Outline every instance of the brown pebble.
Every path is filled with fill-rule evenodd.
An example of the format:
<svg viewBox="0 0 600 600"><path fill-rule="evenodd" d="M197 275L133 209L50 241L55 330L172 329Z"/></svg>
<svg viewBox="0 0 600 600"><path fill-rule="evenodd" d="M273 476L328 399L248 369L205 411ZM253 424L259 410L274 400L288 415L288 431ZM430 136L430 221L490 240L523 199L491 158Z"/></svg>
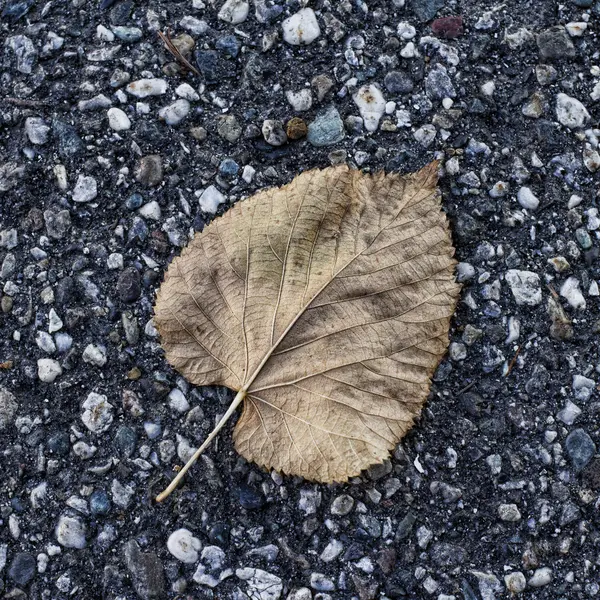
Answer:
<svg viewBox="0 0 600 600"><path fill-rule="evenodd" d="M298 117L294 117L287 122L286 131L287 136L289 139L296 140L305 137L307 134L307 126L303 119Z"/></svg>
<svg viewBox="0 0 600 600"><path fill-rule="evenodd" d="M431 29L436 36L447 39L452 39L460 36L464 33L463 20L461 16L450 16L436 19L431 24Z"/></svg>
<svg viewBox="0 0 600 600"><path fill-rule="evenodd" d="M141 376L141 370L137 367L133 367L132 369L128 371L127 375L128 379L133 380L138 380Z"/></svg>

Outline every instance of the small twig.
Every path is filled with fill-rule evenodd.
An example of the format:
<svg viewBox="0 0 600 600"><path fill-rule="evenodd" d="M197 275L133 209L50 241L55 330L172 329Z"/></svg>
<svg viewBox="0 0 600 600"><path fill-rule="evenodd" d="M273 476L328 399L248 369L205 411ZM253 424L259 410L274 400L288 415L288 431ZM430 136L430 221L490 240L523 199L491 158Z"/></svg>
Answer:
<svg viewBox="0 0 600 600"><path fill-rule="evenodd" d="M2 99L11 104L22 107L35 108L50 106L48 102L37 100L24 99L11 97L6 97Z"/></svg>
<svg viewBox="0 0 600 600"><path fill-rule="evenodd" d="M163 32L158 31L159 36L165 45L166 48L179 63L184 67L190 71L194 72L196 75L201 76L200 72L183 56L179 50L173 43L170 38L168 29L166 34L161 33Z"/></svg>
<svg viewBox="0 0 600 600"><path fill-rule="evenodd" d="M505 376L506 377L509 375L516 362L518 356L521 350L521 346L518 346L514 356L510 363L509 363Z"/></svg>
<svg viewBox="0 0 600 600"><path fill-rule="evenodd" d="M456 395L459 396L469 390L475 385L475 381L473 381L459 391Z"/></svg>
<svg viewBox="0 0 600 600"><path fill-rule="evenodd" d="M559 297L558 293L556 292L550 284L547 284L547 287L552 295L555 299L558 299Z"/></svg>

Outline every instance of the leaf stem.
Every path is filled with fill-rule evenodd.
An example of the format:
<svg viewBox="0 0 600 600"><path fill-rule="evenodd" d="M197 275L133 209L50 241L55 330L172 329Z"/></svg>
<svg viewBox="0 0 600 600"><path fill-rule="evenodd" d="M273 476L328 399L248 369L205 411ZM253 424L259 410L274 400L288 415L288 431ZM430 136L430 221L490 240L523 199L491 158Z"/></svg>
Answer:
<svg viewBox="0 0 600 600"><path fill-rule="evenodd" d="M168 487L156 497L156 502L160 502L166 499L175 489L186 473L197 460L210 443L231 417L237 408L243 401L246 395L246 390L242 389L237 394L225 413L213 430L202 444L179 472L176 477L172 480Z"/></svg>

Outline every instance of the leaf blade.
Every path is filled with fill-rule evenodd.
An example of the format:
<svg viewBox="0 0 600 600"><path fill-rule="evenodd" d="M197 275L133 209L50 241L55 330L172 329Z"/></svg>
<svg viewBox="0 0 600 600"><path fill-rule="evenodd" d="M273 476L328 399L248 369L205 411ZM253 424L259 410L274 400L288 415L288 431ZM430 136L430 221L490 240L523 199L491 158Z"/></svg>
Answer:
<svg viewBox="0 0 600 600"><path fill-rule="evenodd" d="M407 176L377 174L371 177L343 166L305 173L280 189L263 191L238 204L194 239L177 260L193 266L205 296L200 302L229 314L226 332L206 318L203 306L170 273L182 266L173 264L157 298L156 320L169 361L195 384L219 383L245 393L244 409L234 431L235 448L246 458L266 467L320 481L344 480L386 457L411 425L427 395L430 378L446 348L448 328L460 288L452 276L455 263L449 229L436 188L437 166L434 162L418 172ZM171 312L178 311L195 323L191 337L202 335L204 351L230 370L201 372L208 359L186 360L194 343L185 327L173 325ZM205 253L202 269L195 260L198 247ZM241 323L231 319L241 312Z"/></svg>

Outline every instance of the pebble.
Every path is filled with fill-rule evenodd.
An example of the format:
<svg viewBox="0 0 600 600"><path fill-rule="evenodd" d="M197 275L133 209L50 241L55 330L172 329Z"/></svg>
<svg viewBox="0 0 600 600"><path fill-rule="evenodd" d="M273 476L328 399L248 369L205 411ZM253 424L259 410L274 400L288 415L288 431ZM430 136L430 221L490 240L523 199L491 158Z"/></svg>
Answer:
<svg viewBox="0 0 600 600"><path fill-rule="evenodd" d="M116 37L123 41L127 43L133 43L139 41L142 37L142 31L139 27L117 26L113 26L112 31Z"/></svg>
<svg viewBox="0 0 600 600"><path fill-rule="evenodd" d="M23 35L16 35L5 38L4 45L12 50L16 58L16 69L20 72L27 75L32 73L34 65L37 59L37 52L31 39Z"/></svg>
<svg viewBox="0 0 600 600"><path fill-rule="evenodd" d="M111 486L111 493L112 499L116 506L120 507L122 509L126 508L130 505L134 495L134 490L129 486L121 484L117 479L113 479Z"/></svg>
<svg viewBox="0 0 600 600"><path fill-rule="evenodd" d="M79 175L73 192L73 201L79 203L85 203L94 200L97 196L97 183L95 178L90 176Z"/></svg>
<svg viewBox="0 0 600 600"><path fill-rule="evenodd" d="M536 38L541 59L558 60L575 57L576 53L575 48L566 30L561 26L555 26L539 33Z"/></svg>
<svg viewBox="0 0 600 600"><path fill-rule="evenodd" d="M107 113L110 128L117 132L122 131L129 130L131 126L131 122L129 118L125 112L119 108L113 107L108 110Z"/></svg>
<svg viewBox="0 0 600 600"><path fill-rule="evenodd" d="M238 140L242 133L242 128L234 115L225 115L220 117L219 118L217 124L217 131L220 137L231 143L235 143Z"/></svg>
<svg viewBox="0 0 600 600"><path fill-rule="evenodd" d="M203 35L207 32L209 28L205 20L201 20L189 15L185 15L180 21L179 24L181 27L195 36L199 36ZM190 53L195 44L186 44L187 48L187 52L185 52L179 47L180 52L185 55Z"/></svg>
<svg viewBox="0 0 600 600"><path fill-rule="evenodd" d="M570 305L575 309L584 310L586 307L586 301L581 292L579 287L580 283L578 279L574 277L569 277L562 285L560 288L560 295L567 300Z"/></svg>
<svg viewBox="0 0 600 600"><path fill-rule="evenodd" d="M552 580L552 570L546 566L542 568L536 569L532 577L529 579L528 584L529 586L534 588L541 587L548 585Z"/></svg>
<svg viewBox="0 0 600 600"><path fill-rule="evenodd" d="M182 391L175 387L168 395L169 407L178 413L182 414L188 412L190 405Z"/></svg>
<svg viewBox="0 0 600 600"><path fill-rule="evenodd" d="M556 115L559 122L569 128L582 128L591 117L585 106L580 101L575 98L571 97L564 93L558 93L556 101Z"/></svg>
<svg viewBox="0 0 600 600"><path fill-rule="evenodd" d="M105 515L110 512L111 504L108 494L103 490L95 490L90 497L90 511L92 515Z"/></svg>
<svg viewBox="0 0 600 600"><path fill-rule="evenodd" d="M408 74L402 71L389 71L384 78L384 85L387 91L393 94L407 94L413 91L414 87L414 82Z"/></svg>
<svg viewBox="0 0 600 600"><path fill-rule="evenodd" d="M572 425L577 418L581 415L582 411L577 405L572 402L568 400L564 408L557 414L557 418L565 424L568 425Z"/></svg>
<svg viewBox="0 0 600 600"><path fill-rule="evenodd" d="M92 364L99 367L103 367L107 361L106 347L100 346L93 344L88 344L84 350L82 357L83 361L87 363Z"/></svg>
<svg viewBox="0 0 600 600"><path fill-rule="evenodd" d="M507 522L517 522L521 520L521 514L516 504L501 504L498 508L498 514L501 520Z"/></svg>
<svg viewBox="0 0 600 600"><path fill-rule="evenodd" d="M238 578L246 582L247 588L248 596L256 600L280 600L283 589L283 583L281 579L275 575L260 569L247 567L245 568L236 569L235 573Z"/></svg>
<svg viewBox="0 0 600 600"><path fill-rule="evenodd" d="M316 488L305 488L300 490L299 509L307 515L315 514L321 503L322 496L320 490Z"/></svg>
<svg viewBox="0 0 600 600"><path fill-rule="evenodd" d="M55 535L57 540L60 545L66 548L81 549L86 548L86 526L80 517L65 515L61 515L55 530Z"/></svg>
<svg viewBox="0 0 600 600"><path fill-rule="evenodd" d="M158 600L166 596L166 588L162 562L155 552L141 552L139 545L135 540L129 540L123 547L123 555L126 566L131 576L136 593L141 600Z"/></svg>
<svg viewBox="0 0 600 600"><path fill-rule="evenodd" d="M227 0L218 12L218 18L231 24L236 25L244 22L248 16L249 10L249 3L245 0Z"/></svg>
<svg viewBox="0 0 600 600"><path fill-rule="evenodd" d="M182 83L176 88L175 93L179 96L189 101L196 101L200 99L200 96L192 86L186 83Z"/></svg>
<svg viewBox="0 0 600 600"><path fill-rule="evenodd" d="M286 97L289 103L296 112L302 112L306 111L310 109L312 105L312 97L310 89L306 88L296 91L288 90L286 93Z"/></svg>
<svg viewBox="0 0 600 600"><path fill-rule="evenodd" d="M317 114L314 120L308 125L307 138L310 144L316 147L320 147L332 145L337 143L344 139L345 135L343 122L338 111L334 106L330 106L323 111Z"/></svg>
<svg viewBox="0 0 600 600"><path fill-rule="evenodd" d="M414 12L421 22L429 21L433 19L438 11L444 6L445 0L414 0L409 4L413 12Z"/></svg>
<svg viewBox="0 0 600 600"><path fill-rule="evenodd" d="M111 106L112 104L111 100L103 94L100 94L88 100L82 100L78 102L78 109L83 112L88 111L93 111L105 109Z"/></svg>
<svg viewBox="0 0 600 600"><path fill-rule="evenodd" d="M141 293L141 278L138 270L133 267L129 267L122 271L118 278L117 287L119 296L122 301L128 303L136 301L139 297Z"/></svg>
<svg viewBox="0 0 600 600"><path fill-rule="evenodd" d="M140 159L136 168L136 180L143 185L150 187L154 187L160 184L163 179L163 167L161 155L147 155Z"/></svg>
<svg viewBox="0 0 600 600"><path fill-rule="evenodd" d="M9 569L8 574L11 579L18 585L25 586L32 580L35 575L37 562L35 558L32 554L25 552L20 552L15 555Z"/></svg>
<svg viewBox="0 0 600 600"><path fill-rule="evenodd" d="M169 551L175 558L184 563L191 564L196 563L199 558L199 551L203 548L199 539L193 536L192 532L185 528L181 528L171 533L167 541L167 547Z"/></svg>
<svg viewBox="0 0 600 600"><path fill-rule="evenodd" d="M320 36L320 28L315 14L312 8L303 8L296 13L284 20L282 24L283 35L284 41L291 45L306 45L310 44Z"/></svg>
<svg viewBox="0 0 600 600"><path fill-rule="evenodd" d="M542 295L540 285L540 280L537 274L530 271L524 271L513 269L506 271L505 279L509 285L515 300L518 305L534 306L540 304L542 300Z"/></svg>
<svg viewBox="0 0 600 600"><path fill-rule="evenodd" d="M13 393L6 388L0 385L0 431L1 431L13 424L14 417L18 408L18 403Z"/></svg>
<svg viewBox="0 0 600 600"><path fill-rule="evenodd" d="M219 206L226 201L226 196L219 191L214 185L211 185L202 192L199 197L199 206L202 211L209 214L215 214Z"/></svg>
<svg viewBox="0 0 600 600"><path fill-rule="evenodd" d="M316 572L312 572L310 578L310 584L311 588L319 592L327 592L335 590L335 585L333 581L324 574Z"/></svg>
<svg viewBox="0 0 600 600"><path fill-rule="evenodd" d="M377 130L381 117L385 114L386 102L380 90L374 85L368 85L360 88L353 96L353 100L357 107L363 120L365 129L369 132L373 132Z"/></svg>
<svg viewBox="0 0 600 600"><path fill-rule="evenodd" d="M355 502L351 495L344 494L343 495L337 496L332 503L330 510L333 515L340 516L344 516L350 513L354 506Z"/></svg>
<svg viewBox="0 0 600 600"><path fill-rule="evenodd" d="M565 444L566 450L576 472L578 472L584 469L592 459L596 452L596 446L586 431L582 429L576 429L567 436Z"/></svg>
<svg viewBox="0 0 600 600"><path fill-rule="evenodd" d="M82 405L83 411L81 419L85 426L92 432L98 434L102 433L108 430L112 424L114 406L108 402L107 396L94 392L90 392Z"/></svg>
<svg viewBox="0 0 600 600"><path fill-rule="evenodd" d="M526 580L523 572L516 571L505 575L504 579L506 587L511 594L520 594L525 590L526 586Z"/></svg>
<svg viewBox="0 0 600 600"><path fill-rule="evenodd" d="M425 89L428 97L432 100L436 100L440 101L446 98L456 98L456 92L453 84L448 74L446 67L439 63L436 63L429 72L425 80Z"/></svg>
<svg viewBox="0 0 600 600"><path fill-rule="evenodd" d="M167 93L168 85L165 79L150 78L148 79L142 79L129 83L126 87L126 91L137 98L145 98L151 96L161 95Z"/></svg>
<svg viewBox="0 0 600 600"><path fill-rule="evenodd" d="M189 114L191 106L188 100L184 99L179 99L173 103L159 110L159 117L166 122L169 126L177 125Z"/></svg>
<svg viewBox="0 0 600 600"><path fill-rule="evenodd" d="M50 128L42 118L38 117L28 117L25 121L25 133L32 144L39 145L47 144Z"/></svg>
<svg viewBox="0 0 600 600"><path fill-rule="evenodd" d="M237 493L240 504L245 510L256 510L262 508L265 503L265 498L258 490L244 483L240 483L237 488Z"/></svg>
<svg viewBox="0 0 600 600"><path fill-rule="evenodd" d="M42 382L51 383L55 381L62 373L62 368L59 362L53 359L42 358L44 359L38 359L37 363L38 371L38 377Z"/></svg>
<svg viewBox="0 0 600 600"><path fill-rule="evenodd" d="M263 122L262 129L262 133L264 138L267 143L273 146L281 146L287 142L287 135L280 120L268 119Z"/></svg>
<svg viewBox="0 0 600 600"><path fill-rule="evenodd" d="M520 205L524 208L528 210L536 210L539 206L539 199L535 196L530 188L526 187L521 187L518 192L517 198Z"/></svg>
<svg viewBox="0 0 600 600"><path fill-rule="evenodd" d="M51 238L58 239L63 239L71 227L71 217L68 210L55 211L48 209L44 211L43 215L47 233Z"/></svg>

